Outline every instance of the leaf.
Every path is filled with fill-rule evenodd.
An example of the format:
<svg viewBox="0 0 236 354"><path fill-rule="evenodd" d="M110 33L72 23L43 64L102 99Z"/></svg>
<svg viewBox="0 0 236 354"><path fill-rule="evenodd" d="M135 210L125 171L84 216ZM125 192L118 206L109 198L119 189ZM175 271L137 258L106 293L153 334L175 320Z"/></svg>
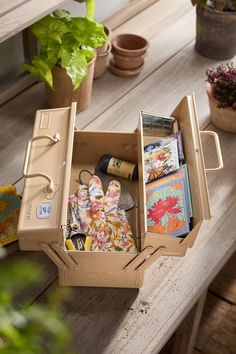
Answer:
<svg viewBox="0 0 236 354"><path fill-rule="evenodd" d="M31 30L32 32L39 41L42 46L52 47L54 41L55 42L61 44L62 40L61 39L63 34L67 32L68 30L67 25L65 24L57 18L49 15L45 17L31 26Z"/></svg>
<svg viewBox="0 0 236 354"><path fill-rule="evenodd" d="M87 74L87 64L86 55L82 54L80 49L78 48L77 47L71 56L70 60L68 62L68 57L65 56L63 59L63 64L66 64L65 65L61 67L65 68L67 73L70 77L72 81L74 89L75 90L77 89Z"/></svg>
<svg viewBox="0 0 236 354"><path fill-rule="evenodd" d="M81 50L81 54L82 52L86 57L87 62L90 62L94 56L94 52L93 48L92 48L88 46L82 46Z"/></svg>
<svg viewBox="0 0 236 354"><path fill-rule="evenodd" d="M104 26L93 21L89 21L88 19L84 18L72 18L72 20L71 24L69 24L70 29L73 33L74 36L78 42L82 45L91 46L89 47L95 48L99 47L104 43L107 41L107 35L106 35L104 30Z"/></svg>
<svg viewBox="0 0 236 354"><path fill-rule="evenodd" d="M53 81L51 69L45 61L39 57L35 57L32 62L32 65L28 64L23 64L21 65L23 69L30 72L33 75L37 77L42 81L52 88L53 88Z"/></svg>
<svg viewBox="0 0 236 354"><path fill-rule="evenodd" d="M64 22L65 23L69 22L70 20L71 22L71 16L69 11L64 9L60 9L62 10L57 10L53 12L52 16Z"/></svg>
<svg viewBox="0 0 236 354"><path fill-rule="evenodd" d="M86 6L86 17L88 20L92 20L94 19L95 7L95 1L93 0L85 0Z"/></svg>

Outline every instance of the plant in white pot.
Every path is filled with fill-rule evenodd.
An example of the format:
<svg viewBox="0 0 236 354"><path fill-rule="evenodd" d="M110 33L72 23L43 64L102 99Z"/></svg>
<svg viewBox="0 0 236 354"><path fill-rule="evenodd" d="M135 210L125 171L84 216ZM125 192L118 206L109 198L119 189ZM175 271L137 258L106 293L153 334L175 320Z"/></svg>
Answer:
<svg viewBox="0 0 236 354"><path fill-rule="evenodd" d="M31 64L22 64L23 68L39 78L42 81L46 83L47 102L50 107L58 107L69 106L72 101L77 101L77 110L80 111L86 108L90 102L92 89L94 66L96 58L96 52L94 49L101 46L107 39L103 25L93 21L94 7L94 0L86 0L86 18L78 17L72 17L67 10L59 10L47 16L31 26L31 31L40 43L40 51L38 55L34 57Z"/></svg>
<svg viewBox="0 0 236 354"><path fill-rule="evenodd" d="M207 92L208 96L212 123L217 127L227 132L236 133L236 67L232 64L225 65L220 65L213 69L209 69L206 71L207 79Z"/></svg>
<svg viewBox="0 0 236 354"><path fill-rule="evenodd" d="M232 58L236 53L236 0L191 0L192 4L196 6L196 41L195 48L197 52L206 57L213 59L222 60Z"/></svg>

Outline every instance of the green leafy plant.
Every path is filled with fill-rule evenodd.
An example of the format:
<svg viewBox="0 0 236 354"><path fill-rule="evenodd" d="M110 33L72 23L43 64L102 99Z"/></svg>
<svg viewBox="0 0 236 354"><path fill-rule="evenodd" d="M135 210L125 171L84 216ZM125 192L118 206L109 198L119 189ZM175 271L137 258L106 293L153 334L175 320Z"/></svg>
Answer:
<svg viewBox="0 0 236 354"><path fill-rule="evenodd" d="M236 0L191 0L192 4L197 6L201 8L205 8L207 7L213 9L211 10L224 11L236 11Z"/></svg>
<svg viewBox="0 0 236 354"><path fill-rule="evenodd" d="M236 69L233 65L233 63L230 64L217 66L215 69L208 69L206 72L208 82L213 85L213 95L218 102L218 107L231 107L236 110Z"/></svg>
<svg viewBox="0 0 236 354"><path fill-rule="evenodd" d="M95 6L94 5L94 0L86 0L86 18L78 17L72 17L68 11L64 10L58 10L47 16L31 26L31 30L33 34L39 42L40 46L40 54L34 57L31 64L22 64L22 67L33 75L38 77L42 81L46 83L49 87L53 88L53 83L52 68L57 67L64 68L72 81L74 90L77 89L87 74L87 70L88 62L94 57L94 49L100 46L107 41L107 37L104 31L104 26L98 23L93 20Z"/></svg>
<svg viewBox="0 0 236 354"><path fill-rule="evenodd" d="M60 293L60 291L51 294L43 304L36 303L30 304L30 299L26 299L23 305L17 307L17 297L24 295L24 299L27 293L24 288L26 283L32 284L39 282L42 276L39 265L27 260L17 259L13 263L1 264L0 271L0 342L0 354L11 354L15 353L20 354L73 354L69 347L71 338L70 331L62 319L61 310L62 299L65 294ZM3 254L3 249L0 247L0 259Z"/></svg>

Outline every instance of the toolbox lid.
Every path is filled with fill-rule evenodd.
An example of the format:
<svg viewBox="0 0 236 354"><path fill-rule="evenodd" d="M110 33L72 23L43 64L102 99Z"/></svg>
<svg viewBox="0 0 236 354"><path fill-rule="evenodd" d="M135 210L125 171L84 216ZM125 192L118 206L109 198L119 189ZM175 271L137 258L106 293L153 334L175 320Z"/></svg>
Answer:
<svg viewBox="0 0 236 354"><path fill-rule="evenodd" d="M66 225L67 213L67 203L69 190L74 134L75 119L76 115L76 103L72 103L71 107L42 110L38 110L36 113L33 135L28 144L25 160L23 175L26 177L19 220L18 230L21 248L33 249L37 249L37 243L47 238L47 242L56 241L63 242L63 232L62 227Z"/></svg>
<svg viewBox="0 0 236 354"><path fill-rule="evenodd" d="M194 95L189 95L184 97L176 108L172 113L171 116L175 117L178 121L180 130L186 132L184 142L185 155L187 156L187 161L189 165L190 183L192 198L198 205L198 218L205 219L211 219L211 211L209 195L204 158L197 112ZM191 179L195 181L193 189L191 186Z"/></svg>
<svg viewBox="0 0 236 354"><path fill-rule="evenodd" d="M181 129L183 136L183 142L185 153L185 159L188 166L191 193L194 212L193 223L193 233L195 238L196 231L203 220L211 217L209 197L203 153L198 122L197 114L195 105L194 96L185 96L168 118L158 114L141 111L137 132L143 137L141 144L141 151L143 151L143 145L153 142L160 137L167 136ZM142 244L142 248L148 245L155 245L156 241L160 241L163 237L162 244L171 249L165 245L169 242L173 245L176 241L177 245L181 240L168 235L159 235L159 238L154 237L150 232L147 232L146 208L146 199L144 175L144 161L142 153L140 168L141 172L140 177L142 184L143 193L140 193L141 208L144 203L144 210L141 209L141 216L145 219L140 223L144 225L144 229L141 229Z"/></svg>

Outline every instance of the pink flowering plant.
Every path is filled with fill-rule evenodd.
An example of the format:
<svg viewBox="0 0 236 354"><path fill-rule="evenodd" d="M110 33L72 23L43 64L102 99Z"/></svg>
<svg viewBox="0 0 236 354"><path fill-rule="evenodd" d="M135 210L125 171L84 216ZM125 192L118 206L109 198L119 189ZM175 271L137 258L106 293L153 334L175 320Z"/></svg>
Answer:
<svg viewBox="0 0 236 354"><path fill-rule="evenodd" d="M225 65L220 65L215 68L206 70L207 80L209 83L213 85L213 94L214 98L218 101L218 107L222 108L227 107L231 107L236 111L236 68L233 63Z"/></svg>

